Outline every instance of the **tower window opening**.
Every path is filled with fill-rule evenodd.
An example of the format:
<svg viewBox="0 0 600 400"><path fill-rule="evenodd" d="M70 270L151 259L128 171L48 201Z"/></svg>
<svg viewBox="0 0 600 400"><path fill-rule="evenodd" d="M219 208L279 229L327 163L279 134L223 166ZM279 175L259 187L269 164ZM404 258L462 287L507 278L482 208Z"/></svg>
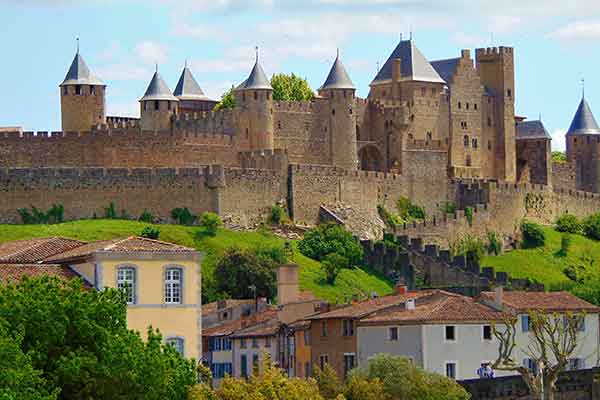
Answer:
<svg viewBox="0 0 600 400"><path fill-rule="evenodd" d="M254 91L254 100L257 100L258 99L258 95L257 91Z"/></svg>
<svg viewBox="0 0 600 400"><path fill-rule="evenodd" d="M423 96L423 98L426 94L426 88L424 87L422 88L421 89L421 96Z"/></svg>
<svg viewBox="0 0 600 400"><path fill-rule="evenodd" d="M477 103L475 103L473 104L474 110L476 110L478 109Z"/></svg>
<svg viewBox="0 0 600 400"><path fill-rule="evenodd" d="M66 96L68 95L68 88L69 87L65 86L63 88L63 95Z"/></svg>
<svg viewBox="0 0 600 400"><path fill-rule="evenodd" d="M462 107L462 106L461 102L458 102L458 109L461 109Z"/></svg>
<svg viewBox="0 0 600 400"><path fill-rule="evenodd" d="M90 94L92 95L96 95L96 90L95 86L90 86Z"/></svg>
<svg viewBox="0 0 600 400"><path fill-rule="evenodd" d="M490 152L492 148L491 141L488 141L488 149Z"/></svg>
<svg viewBox="0 0 600 400"><path fill-rule="evenodd" d="M278 129L282 129L282 126L281 121L278 121Z"/></svg>
<svg viewBox="0 0 600 400"><path fill-rule="evenodd" d="M469 137L468 135L464 135L463 140L464 147L469 147Z"/></svg>
<svg viewBox="0 0 600 400"><path fill-rule="evenodd" d="M171 102L170 101L168 102L167 103L168 110L171 110Z"/></svg>
<svg viewBox="0 0 600 400"><path fill-rule="evenodd" d="M245 93L242 93L242 101L244 101L245 103L246 97Z"/></svg>
<svg viewBox="0 0 600 400"><path fill-rule="evenodd" d="M82 89L81 85L76 85L75 88L75 94L78 95L82 95Z"/></svg>
<svg viewBox="0 0 600 400"><path fill-rule="evenodd" d="M473 148L477 148L478 147L478 143L477 138L473 138L472 141L472 146Z"/></svg>
<svg viewBox="0 0 600 400"><path fill-rule="evenodd" d="M352 115L353 114L353 110L351 106L349 109L349 114Z"/></svg>
<svg viewBox="0 0 600 400"><path fill-rule="evenodd" d="M154 108L155 110L159 110L159 103L160 105L159 101L155 101L154 104Z"/></svg>
<svg viewBox="0 0 600 400"><path fill-rule="evenodd" d="M270 94L268 91L266 95L267 100L270 100Z"/></svg>
<svg viewBox="0 0 600 400"><path fill-rule="evenodd" d="M427 141L431 141L432 139L432 133L433 132L429 131L426 133Z"/></svg>
<svg viewBox="0 0 600 400"><path fill-rule="evenodd" d="M510 97L508 98L512 97L512 91L511 89L507 89L507 97Z"/></svg>
<svg viewBox="0 0 600 400"><path fill-rule="evenodd" d="M469 104L467 101L466 105L466 109L469 110Z"/></svg>
<svg viewBox="0 0 600 400"><path fill-rule="evenodd" d="M492 122L491 117L488 117L487 120L487 126L490 127L492 126Z"/></svg>
<svg viewBox="0 0 600 400"><path fill-rule="evenodd" d="M332 115L335 115L335 109L332 109Z"/></svg>

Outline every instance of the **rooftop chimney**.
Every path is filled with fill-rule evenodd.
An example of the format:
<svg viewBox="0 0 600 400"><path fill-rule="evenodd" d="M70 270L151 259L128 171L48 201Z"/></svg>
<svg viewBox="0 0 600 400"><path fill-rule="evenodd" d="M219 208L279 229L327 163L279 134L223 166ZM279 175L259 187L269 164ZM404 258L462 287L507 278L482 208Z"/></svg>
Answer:
<svg viewBox="0 0 600 400"><path fill-rule="evenodd" d="M299 266L296 264L284 264L279 266L277 273L277 297L279 305L290 303L298 302L300 293L299 286Z"/></svg>
<svg viewBox="0 0 600 400"><path fill-rule="evenodd" d="M408 291L408 287L403 282L396 284L396 294L401 295L405 295Z"/></svg>
<svg viewBox="0 0 600 400"><path fill-rule="evenodd" d="M502 312L503 306L503 286L497 286L494 291L494 296L493 307L498 310Z"/></svg>
<svg viewBox="0 0 600 400"><path fill-rule="evenodd" d="M406 310L415 310L416 306L415 299L413 298L409 299L407 299L405 304Z"/></svg>

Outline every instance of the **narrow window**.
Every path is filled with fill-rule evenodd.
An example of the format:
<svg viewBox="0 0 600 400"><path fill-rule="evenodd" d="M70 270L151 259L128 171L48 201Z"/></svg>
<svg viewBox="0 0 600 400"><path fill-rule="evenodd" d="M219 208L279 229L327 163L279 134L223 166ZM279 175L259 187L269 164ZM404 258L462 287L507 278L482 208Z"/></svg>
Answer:
<svg viewBox="0 0 600 400"><path fill-rule="evenodd" d="M247 356L245 355L241 355L240 361L241 367L241 375L243 378L247 378L248 377L248 373Z"/></svg>
<svg viewBox="0 0 600 400"><path fill-rule="evenodd" d="M320 365L320 369L323 370L328 363L328 355L326 354L321 354L319 359Z"/></svg>
<svg viewBox="0 0 600 400"><path fill-rule="evenodd" d="M507 97L510 97L508 98L512 97L512 91L511 89L507 89Z"/></svg>
<svg viewBox="0 0 600 400"><path fill-rule="evenodd" d="M165 272L165 303L170 304L181 304L182 300L182 272L180 268L168 268Z"/></svg>
<svg viewBox="0 0 600 400"><path fill-rule="evenodd" d="M252 340L252 348L257 348L259 347L258 340L256 337L253 337Z"/></svg>
<svg viewBox="0 0 600 400"><path fill-rule="evenodd" d="M458 109L461 109L462 107L462 106L461 102L458 102Z"/></svg>
<svg viewBox="0 0 600 400"><path fill-rule="evenodd" d="M492 147L491 142L492 141L488 140L488 150L491 151Z"/></svg>
<svg viewBox="0 0 600 400"><path fill-rule="evenodd" d="M431 95L434 96L436 95L436 90L437 89L433 88L431 90Z"/></svg>
<svg viewBox="0 0 600 400"><path fill-rule="evenodd" d="M351 370L355 367L355 354L344 354L344 377L346 377Z"/></svg>
<svg viewBox="0 0 600 400"><path fill-rule="evenodd" d="M486 340L492 340L492 329L490 325L484 325L482 329L483 329L483 339Z"/></svg>
<svg viewBox="0 0 600 400"><path fill-rule="evenodd" d="M155 110L159 110L159 101L154 101L154 108Z"/></svg>
<svg viewBox="0 0 600 400"><path fill-rule="evenodd" d="M252 361L253 369L256 371L258 369L259 363L259 355L256 353L254 353L252 357Z"/></svg>
<svg viewBox="0 0 600 400"><path fill-rule="evenodd" d="M469 110L469 104L467 101L466 105L466 109Z"/></svg>
<svg viewBox="0 0 600 400"><path fill-rule="evenodd" d="M477 138L472 138L472 146L473 148L477 148L478 147L478 143Z"/></svg>
<svg viewBox="0 0 600 400"><path fill-rule="evenodd" d="M245 338L241 338L240 343L240 348L245 349L247 347L246 340Z"/></svg>
<svg viewBox="0 0 600 400"><path fill-rule="evenodd" d="M271 346L271 337L267 336L265 339L265 346L266 348L270 348Z"/></svg>
<svg viewBox="0 0 600 400"><path fill-rule="evenodd" d="M452 341L456 340L455 330L455 326L445 326L445 339L448 341Z"/></svg>
<svg viewBox="0 0 600 400"><path fill-rule="evenodd" d="M335 115L335 109L332 109L332 115Z"/></svg>
<svg viewBox="0 0 600 400"><path fill-rule="evenodd" d="M349 109L349 114L352 115L353 114L353 110L351 106Z"/></svg>
<svg viewBox="0 0 600 400"><path fill-rule="evenodd" d="M69 87L65 86L63 88L63 95L66 96L68 95L68 88Z"/></svg>
<svg viewBox="0 0 600 400"><path fill-rule="evenodd" d="M78 95L82 95L82 89L81 85L76 85L75 88L75 94Z"/></svg>
<svg viewBox="0 0 600 400"><path fill-rule="evenodd" d="M530 329L529 328L530 322L529 315L522 315L521 318L521 322L522 332L529 332Z"/></svg>
<svg viewBox="0 0 600 400"><path fill-rule="evenodd" d="M307 330L304 330L304 344L307 346L311 345L310 344L310 332L307 328Z"/></svg>
<svg viewBox="0 0 600 400"><path fill-rule="evenodd" d="M135 304L135 269L130 267L122 267L117 270L117 288L125 293L125 296L127 304Z"/></svg>
<svg viewBox="0 0 600 400"><path fill-rule="evenodd" d="M184 354L184 339L180 338L168 338L166 341L167 345L172 346L179 354L183 356Z"/></svg>
<svg viewBox="0 0 600 400"><path fill-rule="evenodd" d="M270 92L267 92L266 96L268 101L269 99L270 101Z"/></svg>
<svg viewBox="0 0 600 400"><path fill-rule="evenodd" d="M473 106L476 111L478 108L477 103L474 103Z"/></svg>
<svg viewBox="0 0 600 400"><path fill-rule="evenodd" d="M430 131L428 131L426 135L427 139L427 141L431 141L432 139L432 132Z"/></svg>
<svg viewBox="0 0 600 400"><path fill-rule="evenodd" d="M327 321L325 320L321 322L321 336L323 337L327 337L328 332L327 331Z"/></svg>
<svg viewBox="0 0 600 400"><path fill-rule="evenodd" d="M447 362L445 368L447 377L452 379L456 379L456 363L451 362Z"/></svg>
<svg viewBox="0 0 600 400"><path fill-rule="evenodd" d="M96 90L95 86L90 86L90 94L92 95L96 95Z"/></svg>
<svg viewBox="0 0 600 400"><path fill-rule="evenodd" d="M424 87L422 88L421 89L421 96L423 96L423 98L426 94L426 88Z"/></svg>
<svg viewBox="0 0 600 400"><path fill-rule="evenodd" d="M464 135L463 140L464 147L469 147L469 137L468 135Z"/></svg>
<svg viewBox="0 0 600 400"><path fill-rule="evenodd" d="M242 101L244 101L245 103L246 97L245 93L246 92L242 93Z"/></svg>
<svg viewBox="0 0 600 400"><path fill-rule="evenodd" d="M257 91L254 91L254 100L257 100L258 99L258 95Z"/></svg>
<svg viewBox="0 0 600 400"><path fill-rule="evenodd" d="M390 328L389 329L389 340L392 341L398 341L398 328L396 327L392 327Z"/></svg>
<svg viewBox="0 0 600 400"><path fill-rule="evenodd" d="M278 129L282 129L282 126L281 121L278 121Z"/></svg>
<svg viewBox="0 0 600 400"><path fill-rule="evenodd" d="M349 337L354 335L354 328L353 321L351 320L343 320L342 323L342 327L343 333L342 331L343 336Z"/></svg>
<svg viewBox="0 0 600 400"><path fill-rule="evenodd" d="M487 126L490 127L492 126L492 122L491 117L488 117L487 120Z"/></svg>

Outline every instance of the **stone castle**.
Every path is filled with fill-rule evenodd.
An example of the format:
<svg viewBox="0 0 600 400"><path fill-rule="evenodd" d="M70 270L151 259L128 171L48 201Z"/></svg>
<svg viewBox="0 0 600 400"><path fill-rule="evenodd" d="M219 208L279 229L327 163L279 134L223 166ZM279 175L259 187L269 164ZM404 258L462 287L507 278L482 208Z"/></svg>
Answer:
<svg viewBox="0 0 600 400"><path fill-rule="evenodd" d="M565 189L577 203L577 191L600 192L600 131L584 98L567 135L567 164L552 164L550 138L541 121L527 121L515 115L514 48L506 47L476 49L474 60L469 50L461 50L460 57L429 62L412 40L401 40L371 83L367 99L360 98L338 54L322 86L311 102L286 102L273 100L273 89L257 58L248 78L235 88L235 108L213 110L217 102L206 96L186 65L173 93L156 70L140 103L140 118L106 116L106 84L94 75L78 51L60 88L62 131L40 133L0 130L0 222L19 222L17 208L32 205L42 209L58 202L64 205L67 218L88 218L99 214L111 202L133 216L147 210L167 221L173 208L187 207L194 212L212 211L235 218L243 224L262 218L274 203L284 204L294 221L313 225L319 218L320 208L341 203L370 214L381 204L392 208L401 195L425 207L429 215L437 214L443 202L451 201L462 207L490 202L495 190L537 187L549 196ZM528 213L523 206L509 217L510 222ZM554 218L555 209L543 218ZM473 186L481 188L476 196Z"/></svg>

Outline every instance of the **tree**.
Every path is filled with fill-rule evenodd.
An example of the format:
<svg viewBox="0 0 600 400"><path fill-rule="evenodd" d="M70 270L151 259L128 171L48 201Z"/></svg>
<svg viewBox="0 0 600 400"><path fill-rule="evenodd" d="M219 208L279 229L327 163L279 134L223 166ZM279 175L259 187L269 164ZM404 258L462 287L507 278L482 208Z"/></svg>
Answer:
<svg viewBox="0 0 600 400"><path fill-rule="evenodd" d="M331 253L326 256L322 263L322 268L325 273L326 277L326 282L330 284L334 284L335 280L342 269L348 267L348 260L344 257L336 253Z"/></svg>
<svg viewBox="0 0 600 400"><path fill-rule="evenodd" d="M233 298L242 299L247 298L251 298L255 295L261 297L272 299L276 296L276 267L285 261L285 257L283 254L283 248L262 246L254 249L240 249L235 247L228 249L222 257L218 261L215 272L215 282L217 292L227 293ZM255 287L256 293L253 292Z"/></svg>
<svg viewBox="0 0 600 400"><path fill-rule="evenodd" d="M355 373L356 374L351 374L344 387L344 398L347 400L391 400L391 398L385 391L382 383L379 378L369 379L361 374Z"/></svg>
<svg viewBox="0 0 600 400"><path fill-rule="evenodd" d="M319 389L319 391L324 398L328 400L336 398L341 392L343 390L342 385L335 371L329 364L325 364L323 370L318 367L314 369L313 373L313 377L315 380Z"/></svg>
<svg viewBox="0 0 600 400"><path fill-rule="evenodd" d="M305 233L303 239L298 243L298 247L301 253L308 257L321 261L329 254L336 253L346 258L351 266L361 265L363 258L363 250L357 239L353 237L352 233L345 229L343 226L332 223L328 223L317 226Z"/></svg>
<svg viewBox="0 0 600 400"><path fill-rule="evenodd" d="M466 400L470 397L465 390L453 380L438 374L428 372L416 367L413 362L406 358L393 356L388 354L378 354L371 358L366 367L353 370L350 374L351 377L358 374L372 381L379 380L386 394L393 399L425 399Z"/></svg>
<svg viewBox="0 0 600 400"><path fill-rule="evenodd" d="M221 219L219 215L215 213L209 212L204 212L201 216L200 220L200 224L210 236L215 236L219 227L223 224Z"/></svg>
<svg viewBox="0 0 600 400"><path fill-rule="evenodd" d="M579 338L578 334L585 315L581 314L568 314L529 312L530 343L527 347L519 349L530 358L535 366L532 370L520 364L514 360L514 354L516 347L517 317L513 315L505 318L500 329L495 323L492 330L499 343L498 357L493 366L496 370L501 370L517 372L522 376L534 399L553 400L556 389L555 385L559 374L566 369L571 357L578 347Z"/></svg>
<svg viewBox="0 0 600 400"><path fill-rule="evenodd" d="M155 240L159 239L160 233L160 229L149 226L145 226L141 232L141 236L145 238L147 238Z"/></svg>
<svg viewBox="0 0 600 400"><path fill-rule="evenodd" d="M273 89L273 99L277 101L311 101L314 97L314 92L311 88L306 79L304 79L292 73L293 74L274 74L271 80L271 85Z"/></svg>
<svg viewBox="0 0 600 400"><path fill-rule="evenodd" d="M221 100L220 102L216 104L213 110L216 111L224 109L234 108L236 104L235 100L234 91L234 86L232 86L227 92L222 95Z"/></svg>
<svg viewBox="0 0 600 400"><path fill-rule="evenodd" d="M101 292L84 288L80 280L63 281L56 278L44 277L35 279L26 278L15 284L0 285L0 325L4 325L14 341L30 361L31 368L40 372L46 381L44 385L49 393L59 392L58 399L141 399L157 400L162 399L185 400L188 388L196 383L195 362L181 357L173 347L162 345L162 338L157 331L149 330L147 340L142 340L139 333L126 329L126 306L123 293L115 289L107 289ZM26 369L28 361L15 352L11 355L1 352L7 358L22 359ZM32 388L36 387L35 377L28 372ZM31 397L37 400L53 398L45 396ZM0 345L4 352L11 348Z"/></svg>

